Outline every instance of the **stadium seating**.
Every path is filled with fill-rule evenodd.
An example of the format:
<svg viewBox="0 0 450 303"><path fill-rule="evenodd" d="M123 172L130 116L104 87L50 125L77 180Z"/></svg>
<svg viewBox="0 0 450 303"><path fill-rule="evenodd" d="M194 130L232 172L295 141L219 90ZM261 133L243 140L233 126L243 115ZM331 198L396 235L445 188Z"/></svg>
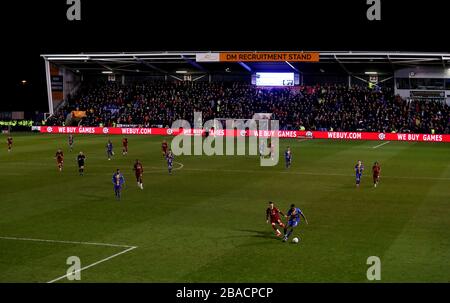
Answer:
<svg viewBox="0 0 450 303"><path fill-rule="evenodd" d="M202 111L204 121L215 117L248 119L255 113L268 112L273 113L273 118L279 120L281 129L299 129L303 127L310 130L359 131L435 133L450 133L450 107L439 102L431 101L408 101L394 95L393 90L389 88L375 90L359 86L331 85L303 86L296 89L283 88L261 89L247 83L233 82L153 82L122 85L112 82L83 83L78 95L71 99L65 107L47 121L47 125L62 125L67 114L74 110L86 111L88 116L81 121L81 125L94 126L102 125L109 126L119 124L147 126L170 126L175 119L183 119L193 121L193 111Z"/></svg>

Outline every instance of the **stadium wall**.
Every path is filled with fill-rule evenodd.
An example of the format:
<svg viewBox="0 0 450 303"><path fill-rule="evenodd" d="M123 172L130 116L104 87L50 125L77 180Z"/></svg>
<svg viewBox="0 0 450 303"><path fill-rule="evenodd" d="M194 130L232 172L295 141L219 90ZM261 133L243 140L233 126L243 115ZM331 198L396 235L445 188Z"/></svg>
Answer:
<svg viewBox="0 0 450 303"><path fill-rule="evenodd" d="M398 70L394 72L395 80L395 94L407 99L429 100L432 99L446 101L446 104L450 106L450 69L430 67L416 67L414 68L407 68ZM427 95L433 96L428 99L425 96ZM423 95L423 98L417 97L417 95Z"/></svg>

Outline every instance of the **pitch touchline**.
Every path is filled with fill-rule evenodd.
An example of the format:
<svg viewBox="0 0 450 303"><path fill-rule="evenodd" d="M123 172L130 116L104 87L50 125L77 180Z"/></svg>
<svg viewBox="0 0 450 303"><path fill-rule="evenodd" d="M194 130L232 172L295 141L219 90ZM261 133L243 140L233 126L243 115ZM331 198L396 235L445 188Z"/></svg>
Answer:
<svg viewBox="0 0 450 303"><path fill-rule="evenodd" d="M46 283L53 283L74 274L99 264L107 261L113 258L128 252L137 248L137 246L123 245L118 244L102 243L91 242L69 241L56 240L40 239L28 238L10 237L0 236L0 239L11 240L30 241L39 242L56 243L69 244L92 245L99 246L118 247L127 248L120 252L100 260L88 265L68 274L59 277L49 281Z"/></svg>
<svg viewBox="0 0 450 303"><path fill-rule="evenodd" d="M0 236L0 239L11 240L12 240L33 241L38 242L63 243L61 244L71 244L92 245L101 246L120 247L129 248L134 246L116 244L104 243L89 242L69 241L56 240L40 239L28 238L10 237Z"/></svg>

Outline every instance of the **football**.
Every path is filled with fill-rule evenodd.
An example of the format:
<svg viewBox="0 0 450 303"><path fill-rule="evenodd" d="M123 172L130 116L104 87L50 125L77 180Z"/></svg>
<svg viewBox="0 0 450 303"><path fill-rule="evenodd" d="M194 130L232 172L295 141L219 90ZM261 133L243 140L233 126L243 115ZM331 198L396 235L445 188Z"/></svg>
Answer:
<svg viewBox="0 0 450 303"><path fill-rule="evenodd" d="M298 243L299 242L299 238L295 237L292 239L293 244L294 243Z"/></svg>

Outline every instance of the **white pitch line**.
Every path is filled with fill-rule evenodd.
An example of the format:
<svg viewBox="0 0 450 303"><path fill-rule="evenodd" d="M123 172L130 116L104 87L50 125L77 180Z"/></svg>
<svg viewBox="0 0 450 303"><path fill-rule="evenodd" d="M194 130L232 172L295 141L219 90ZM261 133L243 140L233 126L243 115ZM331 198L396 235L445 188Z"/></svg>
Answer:
<svg viewBox="0 0 450 303"><path fill-rule="evenodd" d="M61 243L64 244L71 244L92 245L101 246L118 247L129 248L134 246L116 244L104 243L89 242L71 241L54 240L42 239L27 238L11 237L0 236L0 239L11 240L33 241L38 242Z"/></svg>
<svg viewBox="0 0 450 303"><path fill-rule="evenodd" d="M175 163L181 166L177 168L172 168L175 170L179 170L183 168L184 166L185 165L179 162L174 162L176 161L172 162L175 164Z"/></svg>
<svg viewBox="0 0 450 303"><path fill-rule="evenodd" d="M71 244L90 245L101 246L116 247L127 248L120 252L88 265L79 269L75 271L49 281L46 283L53 283L74 274L109 260L113 258L135 249L137 248L137 246L123 245L119 244L103 243L90 242L72 241L53 240L43 239L28 238L10 237L0 236L0 239L11 240L29 241L40 242L54 243Z"/></svg>
<svg viewBox="0 0 450 303"><path fill-rule="evenodd" d="M47 282L48 283L53 283L60 280L89 268L104 262L109 260L113 258L137 248L136 246L131 246L133 247L130 247L125 250L108 257L93 263L87 266L81 268L75 271L62 276Z"/></svg>
<svg viewBox="0 0 450 303"><path fill-rule="evenodd" d="M391 142L390 141L386 141L386 142L380 144L373 147L371 148L375 149L382 146L387 144Z"/></svg>

